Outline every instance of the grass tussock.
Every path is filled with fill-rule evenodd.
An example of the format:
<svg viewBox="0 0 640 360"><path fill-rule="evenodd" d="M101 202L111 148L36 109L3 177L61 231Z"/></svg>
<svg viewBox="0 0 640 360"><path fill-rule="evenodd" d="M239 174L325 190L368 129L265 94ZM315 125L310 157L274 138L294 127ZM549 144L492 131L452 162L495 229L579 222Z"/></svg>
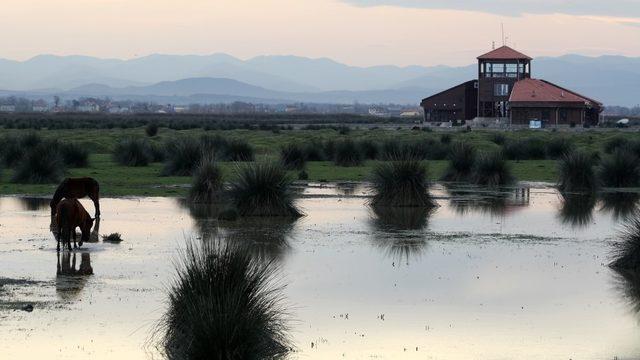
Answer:
<svg viewBox="0 0 640 360"><path fill-rule="evenodd" d="M61 143L59 150L61 153L64 162L67 166L75 168L83 168L88 166L89 162L89 152L86 148L81 145L77 143L72 142L70 143Z"/></svg>
<svg viewBox="0 0 640 360"><path fill-rule="evenodd" d="M623 188L628 187L636 187L640 186L640 160L637 155L626 149L617 149L610 155L604 157L599 166L597 171L600 184L605 187Z"/></svg>
<svg viewBox="0 0 640 360"><path fill-rule="evenodd" d="M161 173L164 176L191 176L196 168L199 164L202 157L202 147L200 142L189 138L182 138L171 141L167 144L167 148L165 164Z"/></svg>
<svg viewBox="0 0 640 360"><path fill-rule="evenodd" d="M157 123L153 122L151 123L149 123L145 128L145 132L147 136L152 137L156 136L158 133L159 127Z"/></svg>
<svg viewBox="0 0 640 360"><path fill-rule="evenodd" d="M559 159L570 152L573 148L573 144L569 138L562 136L558 137L554 137L546 143L546 155L548 159Z"/></svg>
<svg viewBox="0 0 640 360"><path fill-rule="evenodd" d="M65 171L64 161L59 151L52 151L53 146L46 142L42 142L30 149L22 160L17 165L11 181L15 183L34 184L57 183L61 180L64 175Z"/></svg>
<svg viewBox="0 0 640 360"><path fill-rule="evenodd" d="M285 314L282 304L282 288L276 285L275 279L278 269L274 262L260 262L245 251L239 251L215 241L208 241L199 246L189 243L177 263L176 275L169 288L168 309L160 321L156 334L160 339L160 347L167 359L283 359L290 350Z"/></svg>
<svg viewBox="0 0 640 360"><path fill-rule="evenodd" d="M403 159L394 161L384 162L379 164L374 168L372 176L372 186L373 196L370 202L373 207L433 207L436 205L429 192L429 183L427 179L427 170L425 165L421 161L414 159Z"/></svg>
<svg viewBox="0 0 640 360"><path fill-rule="evenodd" d="M363 161L363 157L358 146L354 141L348 139L337 143L335 150L335 157L334 161L336 165L346 167L357 166L361 165Z"/></svg>
<svg viewBox="0 0 640 360"><path fill-rule="evenodd" d="M117 233L112 233L108 235L103 235L102 237L102 241L105 242L115 243L119 243L123 241L121 234L116 232Z"/></svg>
<svg viewBox="0 0 640 360"><path fill-rule="evenodd" d="M457 142L452 145L448 158L449 164L441 180L448 181L458 182L461 181L467 181L470 179L476 159L476 152L473 146L464 142Z"/></svg>
<svg viewBox="0 0 640 360"><path fill-rule="evenodd" d="M304 149L300 145L291 143L283 147L280 152L280 160L283 166L288 170L301 170L305 168L306 162L306 157Z"/></svg>
<svg viewBox="0 0 640 360"><path fill-rule="evenodd" d="M116 144L113 153L113 160L120 165L125 166L136 167L147 166L152 160L149 145L144 139L128 138L130 139L125 139Z"/></svg>
<svg viewBox="0 0 640 360"><path fill-rule="evenodd" d="M617 269L634 270L640 270L640 214L637 214L630 218L620 234L621 241L618 246L614 254L614 261L609 265L612 267Z"/></svg>
<svg viewBox="0 0 640 360"><path fill-rule="evenodd" d="M478 185L493 187L508 185L514 182L514 178L511 172L511 168L500 151L481 154L477 159L475 163L471 177L472 182Z"/></svg>
<svg viewBox="0 0 640 360"><path fill-rule="evenodd" d="M237 173L235 178L231 181L230 196L234 206L242 216L270 216L299 217L303 215L296 205L290 188L292 180L288 176L286 171L279 163L263 162L257 162L244 165L237 167Z"/></svg>
<svg viewBox="0 0 640 360"><path fill-rule="evenodd" d="M593 192L597 187L598 183L594 167L594 161L591 156L583 152L572 152L565 155L560 159L558 171L559 176L558 187L561 192Z"/></svg>
<svg viewBox="0 0 640 360"><path fill-rule="evenodd" d="M214 160L208 157L203 157L200 162L194 173L192 183L189 194L191 200L198 203L213 203L220 199L224 186L222 170L220 168L214 161Z"/></svg>
<svg viewBox="0 0 640 360"><path fill-rule="evenodd" d="M247 142L243 140L231 140L227 145L225 149L225 159L228 161L254 161L254 150L252 146Z"/></svg>

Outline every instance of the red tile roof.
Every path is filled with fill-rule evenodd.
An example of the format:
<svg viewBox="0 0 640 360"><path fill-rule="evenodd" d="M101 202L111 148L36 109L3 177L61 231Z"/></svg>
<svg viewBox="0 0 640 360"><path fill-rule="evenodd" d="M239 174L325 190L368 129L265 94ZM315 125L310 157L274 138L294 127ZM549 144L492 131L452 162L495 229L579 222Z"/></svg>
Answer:
<svg viewBox="0 0 640 360"><path fill-rule="evenodd" d="M485 60L507 60L511 59L524 60L532 60L532 58L509 47L505 45L505 46L500 47L478 57L478 59Z"/></svg>
<svg viewBox="0 0 640 360"><path fill-rule="evenodd" d="M595 106L602 106L599 102L576 93L551 83L544 80L532 79L524 79L515 83L510 96L509 102L550 102L573 103L580 103Z"/></svg>

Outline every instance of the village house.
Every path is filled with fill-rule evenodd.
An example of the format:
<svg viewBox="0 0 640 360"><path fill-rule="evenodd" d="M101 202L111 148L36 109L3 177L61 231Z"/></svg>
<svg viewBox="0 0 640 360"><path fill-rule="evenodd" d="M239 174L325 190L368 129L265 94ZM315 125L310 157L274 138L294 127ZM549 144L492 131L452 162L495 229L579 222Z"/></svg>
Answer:
<svg viewBox="0 0 640 360"><path fill-rule="evenodd" d="M586 126L597 125L603 107L601 103L545 80L531 79L531 66L532 58L507 46L502 46L478 57L478 78L433 95L422 100L421 105L424 110L424 121L430 123L450 123L455 126L469 123L474 124L498 124L506 126L563 126Z"/></svg>

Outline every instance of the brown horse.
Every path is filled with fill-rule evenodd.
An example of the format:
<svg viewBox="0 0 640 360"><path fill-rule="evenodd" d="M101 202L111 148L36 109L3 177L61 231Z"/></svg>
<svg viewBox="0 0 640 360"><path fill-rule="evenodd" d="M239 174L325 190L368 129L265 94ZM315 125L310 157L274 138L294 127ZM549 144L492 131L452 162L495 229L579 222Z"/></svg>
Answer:
<svg viewBox="0 0 640 360"><path fill-rule="evenodd" d="M77 199L64 199L58 203L55 218L56 216L57 232L57 250L60 251L60 242L63 241L63 249L66 241L69 250L72 250L70 241L70 237L73 236L74 244L74 248L77 248L76 239L76 228L80 227L82 234L79 246L82 246L84 242L89 240L90 233L94 220L88 213Z"/></svg>
<svg viewBox="0 0 640 360"><path fill-rule="evenodd" d="M67 178L58 186L50 203L51 211L51 217L55 216L55 211L59 202L64 198L81 198L88 196L93 201L95 209L95 217L100 217L99 192L99 184L95 179L88 177L83 178Z"/></svg>

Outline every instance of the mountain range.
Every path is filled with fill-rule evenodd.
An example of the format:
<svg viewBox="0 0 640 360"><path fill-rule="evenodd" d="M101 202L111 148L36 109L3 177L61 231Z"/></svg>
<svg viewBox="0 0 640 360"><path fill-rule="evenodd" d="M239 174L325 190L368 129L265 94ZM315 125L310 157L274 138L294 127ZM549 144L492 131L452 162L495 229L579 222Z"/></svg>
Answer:
<svg viewBox="0 0 640 360"><path fill-rule="evenodd" d="M43 97L57 95L66 98L85 96L107 96L114 99L126 99L177 103L209 103L239 101L271 103L296 102L329 103L387 103L416 104L424 97L476 77L477 65L456 67L444 66L384 66L362 67L350 66L325 58L315 59L293 56L260 56L245 60L224 54L207 55L153 55L128 60L106 59L84 56L65 56L41 55L25 61L0 59L0 96L13 95L31 97ZM606 105L632 106L640 103L640 58L616 56L589 57L577 55L567 55L559 57L544 57L535 59L532 66L533 77L545 79L601 101Z"/></svg>

